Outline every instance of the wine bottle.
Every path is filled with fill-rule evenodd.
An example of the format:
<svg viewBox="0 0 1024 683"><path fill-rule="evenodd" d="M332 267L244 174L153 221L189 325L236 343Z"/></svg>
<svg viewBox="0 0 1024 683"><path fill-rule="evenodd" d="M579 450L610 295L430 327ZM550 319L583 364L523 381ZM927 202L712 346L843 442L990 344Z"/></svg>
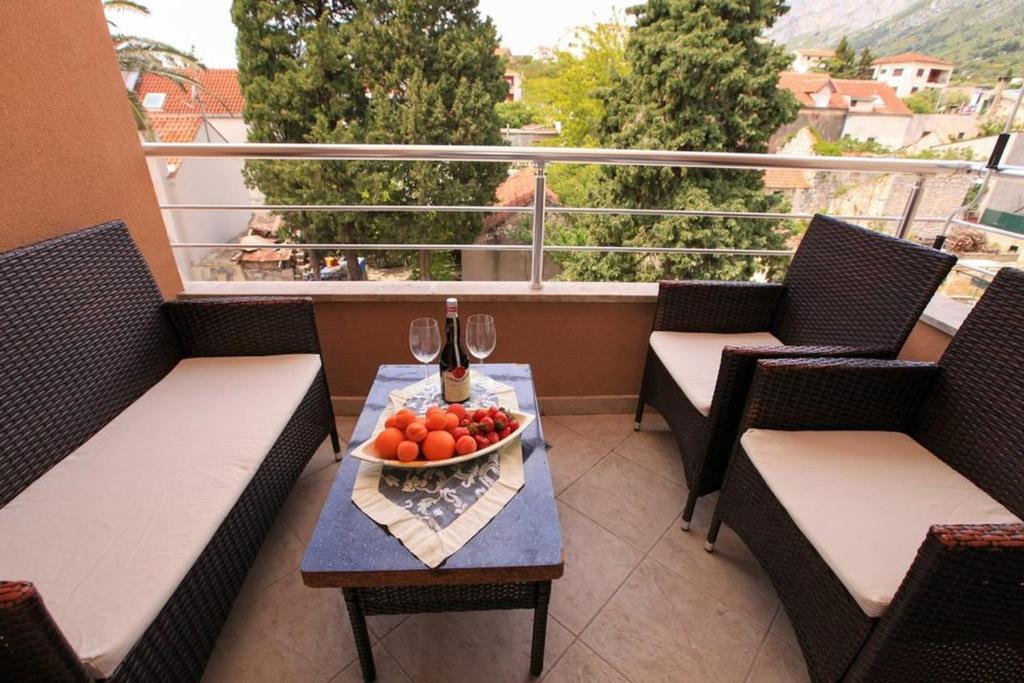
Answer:
<svg viewBox="0 0 1024 683"><path fill-rule="evenodd" d="M462 343L457 298L447 298L446 304L445 343L440 354L439 361L442 384L442 398L447 403L461 403L467 401L470 397L469 357Z"/></svg>

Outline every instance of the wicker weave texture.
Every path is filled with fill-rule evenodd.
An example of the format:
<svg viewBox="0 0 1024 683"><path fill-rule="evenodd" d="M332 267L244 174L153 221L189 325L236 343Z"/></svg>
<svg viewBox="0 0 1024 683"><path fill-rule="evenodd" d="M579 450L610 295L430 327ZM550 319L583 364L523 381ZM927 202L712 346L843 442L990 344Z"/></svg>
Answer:
<svg viewBox="0 0 1024 683"><path fill-rule="evenodd" d="M654 331L726 333L738 333L763 331L769 328L774 310L783 293L783 285L744 282L687 281L661 281L659 285L658 305L654 322Z"/></svg>
<svg viewBox="0 0 1024 683"><path fill-rule="evenodd" d="M198 299L167 302L166 309L180 340L183 353L187 356L244 356L311 353L319 353L320 349L312 300L307 298L262 298L234 298Z"/></svg>
<svg viewBox="0 0 1024 683"><path fill-rule="evenodd" d="M1002 268L951 342L939 363L941 369L934 391L929 394L912 434L920 443L977 484L1019 517L1024 518L1024 369L1024 271L1012 268Z"/></svg>
<svg viewBox="0 0 1024 683"><path fill-rule="evenodd" d="M28 683L48 683L54 681L86 681L91 680L53 619L32 583L21 581L0 581L0 680Z"/></svg>
<svg viewBox="0 0 1024 683"><path fill-rule="evenodd" d="M180 357L175 335L160 310L162 298L144 260L123 223L115 221L0 255L0 337L3 341L3 361L0 368L0 506L5 505L33 481L92 436L166 374Z"/></svg>
<svg viewBox="0 0 1024 683"><path fill-rule="evenodd" d="M887 348L891 357L896 355L934 293L957 260L953 255L885 235L822 215L815 215L784 278L785 289L771 327L773 333L787 344L810 345L836 344Z"/></svg>

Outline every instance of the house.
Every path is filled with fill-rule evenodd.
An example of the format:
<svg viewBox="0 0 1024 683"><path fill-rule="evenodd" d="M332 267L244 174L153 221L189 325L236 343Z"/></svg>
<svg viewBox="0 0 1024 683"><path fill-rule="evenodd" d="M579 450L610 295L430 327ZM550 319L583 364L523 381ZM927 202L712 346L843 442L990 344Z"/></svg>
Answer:
<svg viewBox="0 0 1024 683"><path fill-rule="evenodd" d="M232 69L187 70L186 74L202 87L180 85L162 76L153 74L125 75L126 82L146 111L152 135L159 142L186 143L190 142L243 143L247 141L247 130L242 115L245 102L239 85L237 71ZM214 159L150 158L149 162L151 177L161 204L181 204L196 205L219 204L249 205L260 202L257 195L245 185L242 174L244 161L235 159ZM164 220L172 242L229 242L246 232L252 210L164 210ZM201 261L212 249L176 250L176 257L183 273L191 273L195 264Z"/></svg>
<svg viewBox="0 0 1024 683"><path fill-rule="evenodd" d="M782 139L807 126L814 126L825 139L835 140L846 136L865 141L874 141L887 147L899 148L904 145L913 116L912 112L899 98L891 87L879 81L836 79L826 74L811 73L783 72L780 76L779 87L789 90L802 105L797 120L781 129L773 138L772 145L777 148Z"/></svg>
<svg viewBox="0 0 1024 683"><path fill-rule="evenodd" d="M949 81L955 65L954 63L931 56L918 53L903 53L877 59L872 62L874 80L886 83L896 90L898 97L905 98L924 88L945 88Z"/></svg>
<svg viewBox="0 0 1024 683"><path fill-rule="evenodd" d="M523 100L523 78L521 73L511 69L505 69L504 77L508 85L508 92L506 96L506 101L511 102L517 102Z"/></svg>
<svg viewBox="0 0 1024 683"><path fill-rule="evenodd" d="M828 60L835 56L835 51L830 49L810 49L800 48L792 51L793 58L792 65L792 71L799 73L806 73L811 72L818 68L823 68Z"/></svg>

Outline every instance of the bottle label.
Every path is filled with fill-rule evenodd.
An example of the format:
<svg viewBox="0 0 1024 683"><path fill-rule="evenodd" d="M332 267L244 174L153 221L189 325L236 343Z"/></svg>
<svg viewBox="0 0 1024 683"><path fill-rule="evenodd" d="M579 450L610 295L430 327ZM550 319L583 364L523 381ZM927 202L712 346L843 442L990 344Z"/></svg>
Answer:
<svg viewBox="0 0 1024 683"><path fill-rule="evenodd" d="M452 370L446 371L442 374L443 387L443 397L445 401L450 403L457 402L464 402L470 398L470 374L468 369L464 367L457 367Z"/></svg>

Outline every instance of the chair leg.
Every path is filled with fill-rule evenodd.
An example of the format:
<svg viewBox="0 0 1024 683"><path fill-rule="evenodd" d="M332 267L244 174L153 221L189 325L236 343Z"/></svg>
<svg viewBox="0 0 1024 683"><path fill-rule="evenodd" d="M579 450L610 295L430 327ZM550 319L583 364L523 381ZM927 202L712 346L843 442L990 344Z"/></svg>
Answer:
<svg viewBox="0 0 1024 683"><path fill-rule="evenodd" d="M645 404L642 395L638 400L635 413L634 431L639 431L641 426L641 422L644 414Z"/></svg>
<svg viewBox="0 0 1024 683"><path fill-rule="evenodd" d="M716 542L721 523L721 520L718 511L718 506L716 505L704 546L705 550L710 553L714 551L714 547Z"/></svg>
<svg viewBox="0 0 1024 683"><path fill-rule="evenodd" d="M690 489L682 515L681 528L685 531L690 531L691 522L699 496L697 494L695 489Z"/></svg>
<svg viewBox="0 0 1024 683"><path fill-rule="evenodd" d="M341 455L342 451L336 423L332 420L330 431L330 435L332 446L336 461L341 459Z"/></svg>

